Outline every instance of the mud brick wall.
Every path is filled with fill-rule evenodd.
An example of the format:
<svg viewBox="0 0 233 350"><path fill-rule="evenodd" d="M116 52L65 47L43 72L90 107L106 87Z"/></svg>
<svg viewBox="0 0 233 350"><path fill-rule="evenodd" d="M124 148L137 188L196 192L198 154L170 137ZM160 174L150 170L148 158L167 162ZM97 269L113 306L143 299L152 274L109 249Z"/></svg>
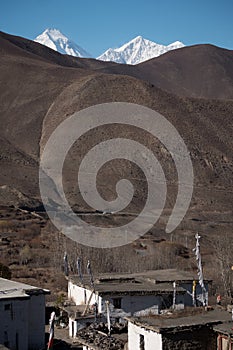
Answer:
<svg viewBox="0 0 233 350"><path fill-rule="evenodd" d="M217 350L217 340L216 336L211 328L205 326L197 329L192 329L190 328L183 331L177 329L172 332L168 332L164 333L162 338L163 344L163 350Z"/></svg>

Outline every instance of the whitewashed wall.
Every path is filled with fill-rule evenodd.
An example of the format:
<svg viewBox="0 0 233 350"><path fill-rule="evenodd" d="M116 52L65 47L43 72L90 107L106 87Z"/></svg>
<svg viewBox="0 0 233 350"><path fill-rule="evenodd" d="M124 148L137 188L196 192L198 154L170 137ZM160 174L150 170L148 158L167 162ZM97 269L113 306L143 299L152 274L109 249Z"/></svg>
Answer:
<svg viewBox="0 0 233 350"><path fill-rule="evenodd" d="M109 300L111 312L119 313L113 306L113 301L114 297L118 298L119 296L121 299L121 308L124 312L124 315L139 315L151 313L158 314L160 311L162 304L162 297L157 295L125 295L121 296L115 295L101 297L94 293L91 298L90 305L93 305L96 301L98 305L98 313L105 313L106 311L105 300ZM82 287L78 286L71 281L68 281L68 298L74 301L76 305L81 305L86 304L90 297L92 292L89 290ZM184 303L184 295L178 295L176 300L177 304L181 304L179 307L180 309ZM188 295L188 301L190 305L190 298Z"/></svg>
<svg viewBox="0 0 233 350"><path fill-rule="evenodd" d="M69 318L69 336L75 338L78 330L79 331L87 326L87 324L93 323L95 320L94 316L89 316L91 317L86 317L80 318L76 320Z"/></svg>
<svg viewBox="0 0 233 350"><path fill-rule="evenodd" d="M121 309L118 309L114 308L113 303L113 296L109 297L108 299L110 303L110 308L112 315L113 316L119 314L123 312L124 316L128 315L129 316L138 315L138 316L143 314L145 315L151 313L158 314L159 310L161 306L161 298L160 296L148 295L143 295L139 296L135 295L125 295L121 297ZM105 313L105 306L103 303L103 309Z"/></svg>
<svg viewBox="0 0 233 350"><path fill-rule="evenodd" d="M8 347L13 350L17 349L16 348L16 339L18 336L18 349L23 350L28 350L28 319L29 299L14 299L8 298L10 299L0 300L0 344L4 344L6 340L10 341ZM5 310L5 305L11 304L11 310Z"/></svg>
<svg viewBox="0 0 233 350"><path fill-rule="evenodd" d="M122 309L126 311L124 312L130 312L132 316L136 313L140 312L140 311L148 309L154 306L158 306L158 310L160 308L161 304L161 298L160 296L148 295L142 295L140 296L134 295L130 296L124 296L122 299Z"/></svg>
<svg viewBox="0 0 233 350"><path fill-rule="evenodd" d="M162 335L151 330L146 329L133 324L133 323L129 322L128 325L128 350L140 350L140 335L144 335L145 345L145 350L162 350Z"/></svg>
<svg viewBox="0 0 233 350"><path fill-rule="evenodd" d="M0 344L4 344L8 338L9 344L9 349L14 350L17 348L17 341L19 350L37 350L44 347L45 325L45 296L41 294L37 296L30 296L30 298L19 298L14 299L12 298L0 300ZM10 310L5 310L5 305L10 305Z"/></svg>
<svg viewBox="0 0 233 350"><path fill-rule="evenodd" d="M77 333L77 322L74 320L70 318L69 319L69 336L71 337L75 337Z"/></svg>
<svg viewBox="0 0 233 350"><path fill-rule="evenodd" d="M68 284L68 298L74 301L76 305L82 305L87 303L92 293L91 291L82 287L76 285L69 281ZM98 312L101 313L102 313L102 298L96 294L94 292L93 294L90 301L90 305L92 305L96 303L97 301L98 307ZM86 301L85 298L85 291L86 293Z"/></svg>

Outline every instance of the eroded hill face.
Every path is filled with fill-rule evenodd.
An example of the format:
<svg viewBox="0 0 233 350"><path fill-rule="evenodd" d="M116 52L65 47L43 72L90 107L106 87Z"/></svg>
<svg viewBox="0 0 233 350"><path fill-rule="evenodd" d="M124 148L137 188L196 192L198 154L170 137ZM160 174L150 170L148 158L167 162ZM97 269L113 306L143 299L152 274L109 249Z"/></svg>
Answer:
<svg viewBox="0 0 233 350"><path fill-rule="evenodd" d="M150 81L157 86L175 94L189 97L219 99L233 99L233 51L224 49L210 45L194 45L196 46L187 47L167 53L157 58L143 63L138 66L141 72L138 76Z"/></svg>
<svg viewBox="0 0 233 350"><path fill-rule="evenodd" d="M219 234L224 230L230 233L232 229L232 213L233 199L232 195L233 149L232 137L233 131L233 102L229 100L232 96L231 69L231 51L205 46L187 48L164 55L157 59L133 67L63 56L47 48L27 40L2 34L1 39L0 74L1 78L0 93L0 143L1 147L0 164L0 183L2 196L1 205L9 205L15 198L15 206L23 206L22 201L30 203L30 198L40 200L38 177L40 156L50 135L60 123L74 113L87 107L106 102L130 102L149 107L165 116L176 128L184 140L189 150L193 164L195 179L193 196L189 210L183 222L173 234L181 237L181 242L185 245L185 237L192 237L196 231L201 231L205 236ZM156 250L153 240L170 239L164 232L167 220L174 205L177 193L177 172L171 157L164 146L150 135L135 128L114 125L96 129L89 132L76 142L68 154L63 169L63 182L68 200L76 212L91 212L91 208L87 206L79 192L77 185L77 175L80 162L87 151L101 141L117 137L131 138L143 144L154 152L163 167L168 186L166 207L159 222L149 233L143 246L136 242L135 249L153 255ZM122 160L115 160L102 168L96 181L99 191L106 200L112 200L116 197L115 186L119 179L128 178L135 186L136 191L132 202L124 213L105 218L98 215L88 215L82 219L95 224L113 226L129 220L141 210L147 195L147 188L144 174L139 168L130 162ZM206 62L208 69L201 65L204 56L210 58ZM205 99L182 97L184 95L205 97ZM223 100L208 100L207 97L219 97ZM161 87L176 94L168 93L156 87ZM196 78L199 73L202 77L202 83ZM221 70L226 62L225 69L221 77ZM44 230L43 242L47 235ZM206 81L203 77L210 77Z"/></svg>

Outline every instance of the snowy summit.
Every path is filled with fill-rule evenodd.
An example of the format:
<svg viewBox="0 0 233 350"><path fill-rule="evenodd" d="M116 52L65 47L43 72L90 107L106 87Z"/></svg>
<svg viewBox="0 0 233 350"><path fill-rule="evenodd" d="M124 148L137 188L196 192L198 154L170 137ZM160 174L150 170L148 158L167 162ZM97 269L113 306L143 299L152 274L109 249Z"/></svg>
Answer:
<svg viewBox="0 0 233 350"><path fill-rule="evenodd" d="M96 58L103 61L111 61L126 64L130 64L134 65L143 62L152 58L157 57L171 50L181 48L185 46L182 42L177 41L167 46L155 43L155 42L146 39L141 36L139 36L120 47L115 49L110 48L100 56Z"/></svg>
<svg viewBox="0 0 233 350"><path fill-rule="evenodd" d="M178 41L174 42L167 46L159 44L144 38L141 36L139 36L120 47L115 49L110 48L97 58L98 60L107 61L111 61L124 64L130 64L135 65L155 57L157 57L171 50L181 48L185 46L182 42ZM74 42L69 39L57 29L46 29L43 33L36 37L35 41L63 54L66 54L77 57L84 57L88 58L93 57L81 47Z"/></svg>
<svg viewBox="0 0 233 350"><path fill-rule="evenodd" d="M82 48L72 41L70 40L63 34L57 29L46 29L45 31L34 39L34 41L44 45L60 53L70 55L77 57L91 57L91 55Z"/></svg>

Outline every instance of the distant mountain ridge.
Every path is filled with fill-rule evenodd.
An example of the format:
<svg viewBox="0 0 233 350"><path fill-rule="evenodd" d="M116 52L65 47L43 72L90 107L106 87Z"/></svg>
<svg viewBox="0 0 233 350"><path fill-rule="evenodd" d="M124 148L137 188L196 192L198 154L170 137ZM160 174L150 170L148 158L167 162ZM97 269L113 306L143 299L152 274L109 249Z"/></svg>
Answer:
<svg viewBox="0 0 233 350"><path fill-rule="evenodd" d="M57 29L48 28L41 34L34 39L34 41L44 45L58 52L63 54L67 54L76 57L88 58L92 57L91 54L75 43L68 38Z"/></svg>
<svg viewBox="0 0 233 350"><path fill-rule="evenodd" d="M116 49L110 48L101 55L97 59L105 61L112 61L118 63L135 65L159 56L169 51L176 49L181 48L185 46L182 42L178 41L174 42L167 46L155 43L155 42L146 39L141 36L139 36L120 47Z"/></svg>
<svg viewBox="0 0 233 350"><path fill-rule="evenodd" d="M169 45L164 45L158 44L154 42L144 38L142 36L138 36L120 47L115 49L110 48L97 58L98 60L105 61L109 61L124 64L129 64L134 65L159 56L169 51L176 49L181 48L185 46L182 42L178 41L174 42ZM76 57L86 58L90 58L93 56L84 49L68 38L62 33L57 29L47 28L43 33L36 37L34 41L46 46L62 54L70 55Z"/></svg>

